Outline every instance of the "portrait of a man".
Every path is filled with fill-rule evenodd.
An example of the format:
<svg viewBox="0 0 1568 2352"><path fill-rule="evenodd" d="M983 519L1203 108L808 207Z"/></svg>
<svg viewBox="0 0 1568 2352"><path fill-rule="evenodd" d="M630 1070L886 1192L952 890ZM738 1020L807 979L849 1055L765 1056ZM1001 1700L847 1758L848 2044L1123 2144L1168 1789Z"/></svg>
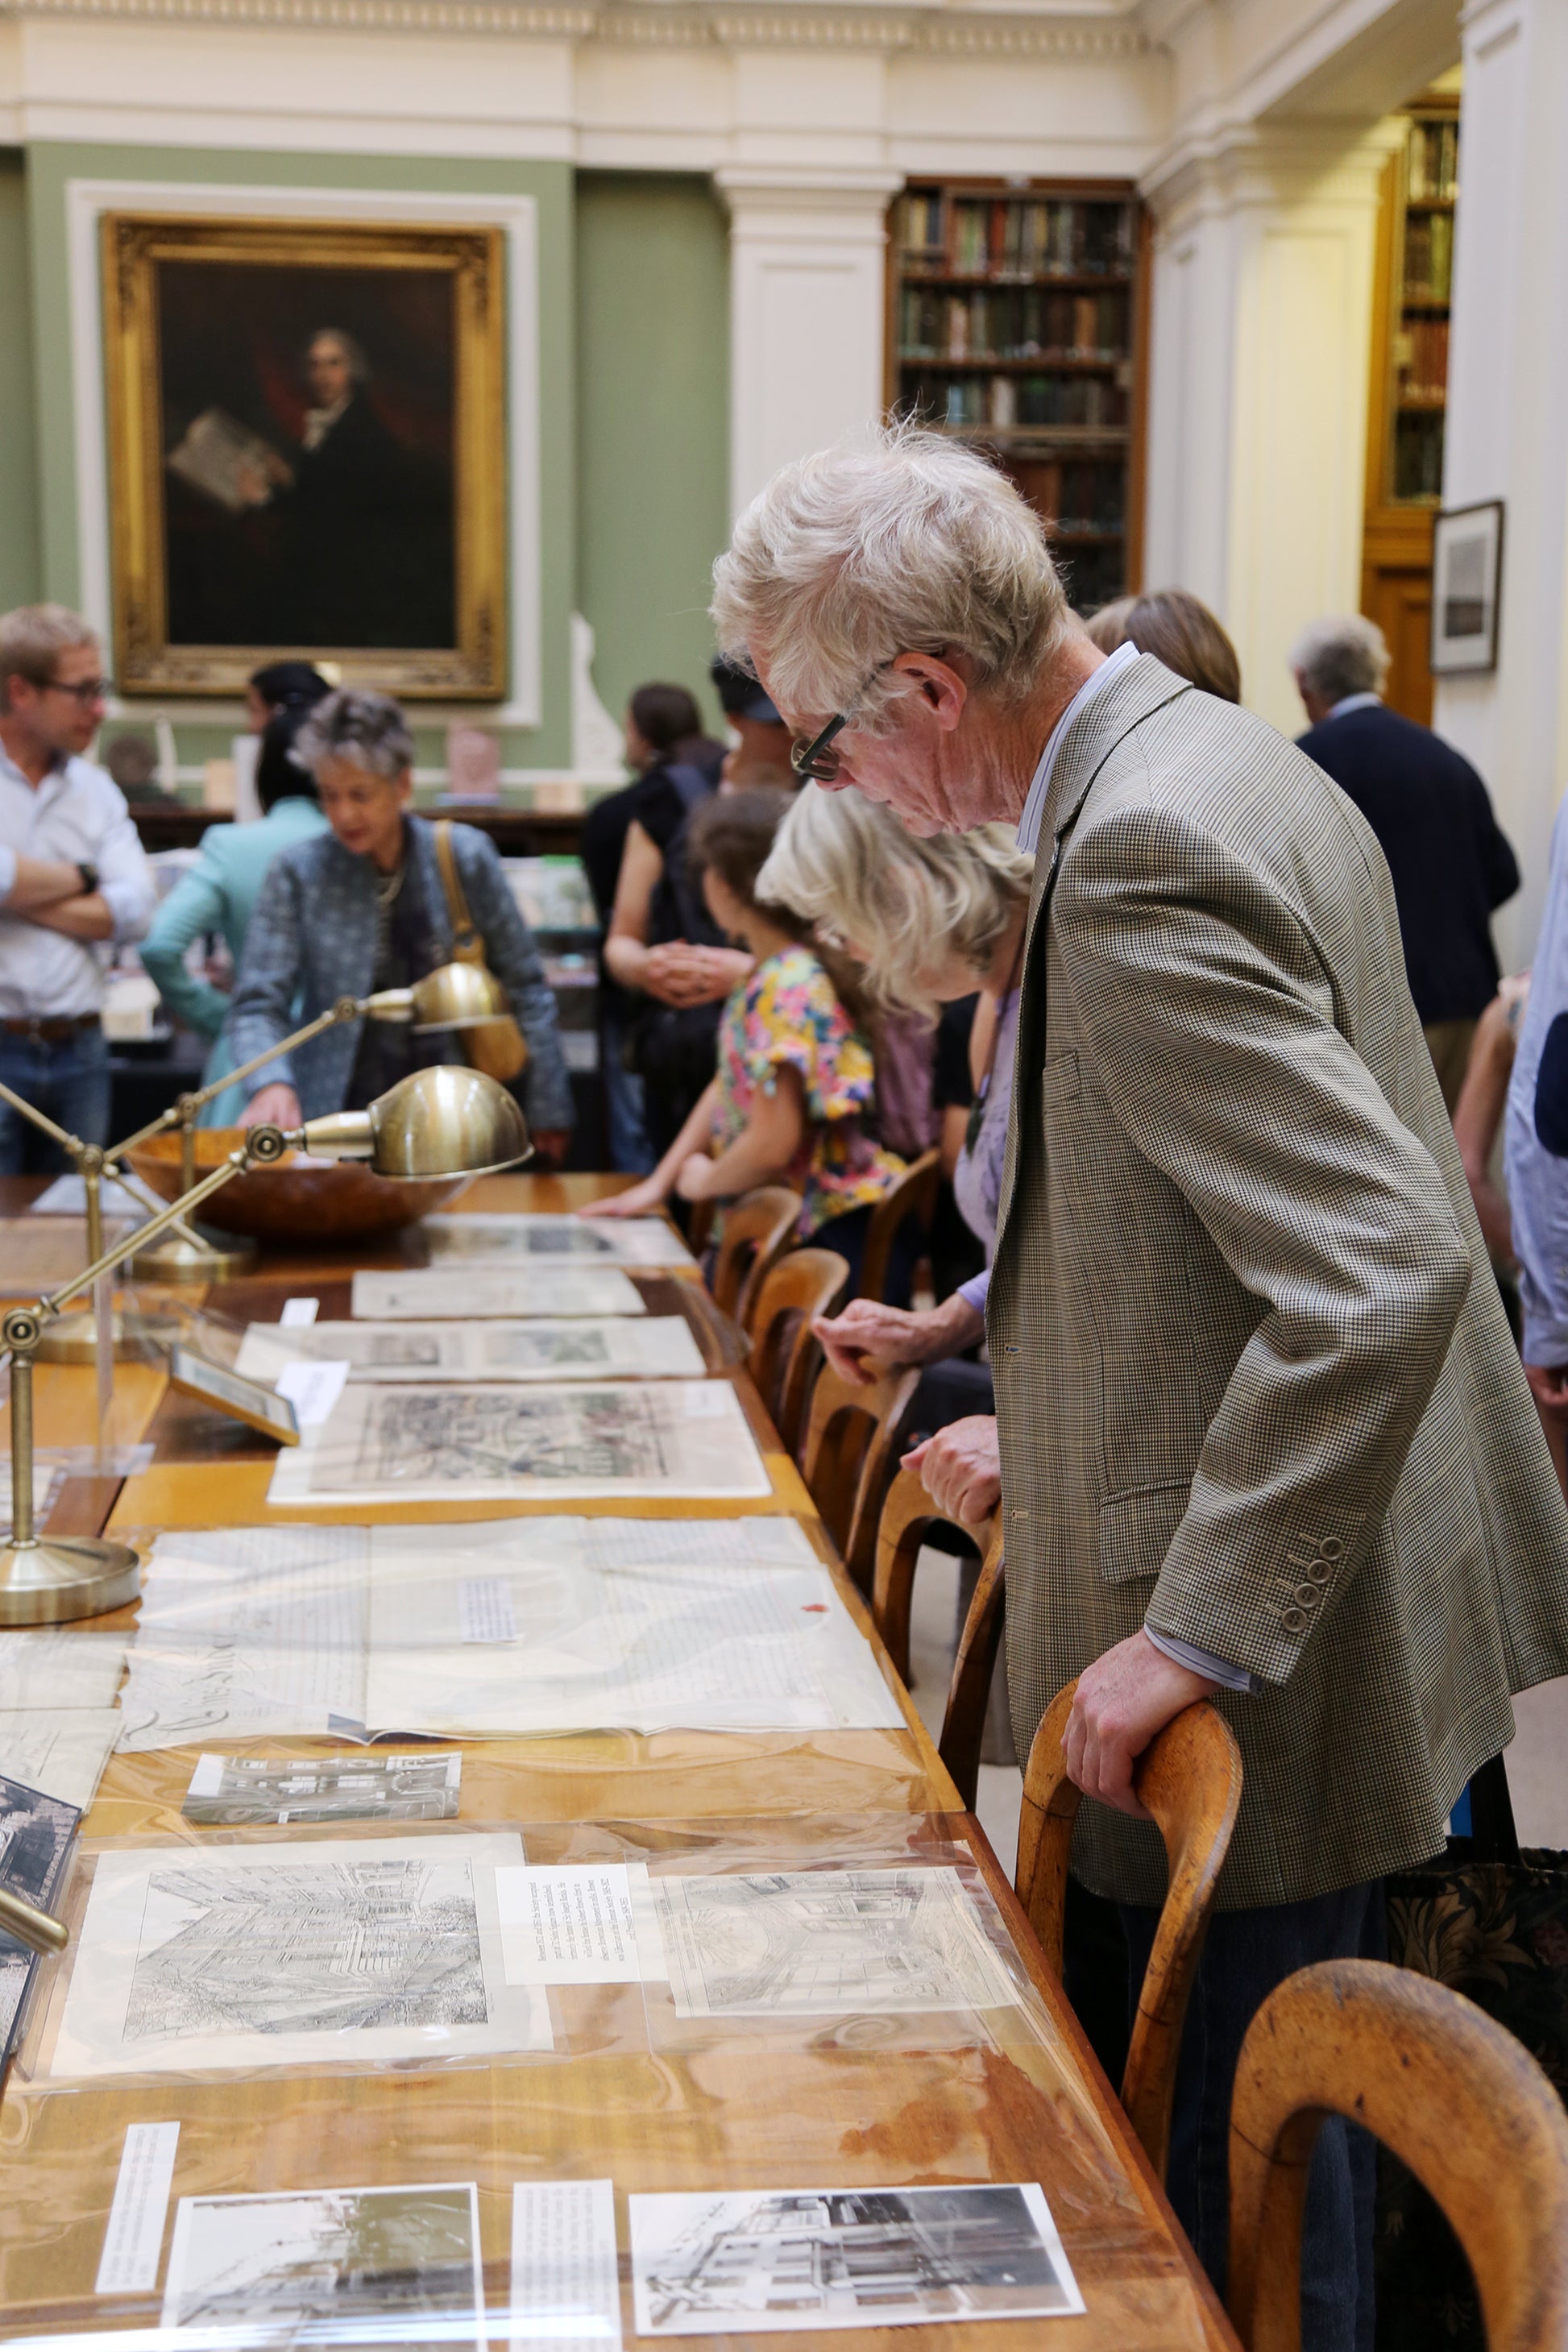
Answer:
<svg viewBox="0 0 1568 2352"><path fill-rule="evenodd" d="M128 690L205 690L237 683L274 650L342 657L353 678L404 693L500 692L503 458L500 441L500 290L494 233L379 229L303 224L150 222L121 217L105 225L113 240L110 282L142 362L110 383L121 678Z"/></svg>

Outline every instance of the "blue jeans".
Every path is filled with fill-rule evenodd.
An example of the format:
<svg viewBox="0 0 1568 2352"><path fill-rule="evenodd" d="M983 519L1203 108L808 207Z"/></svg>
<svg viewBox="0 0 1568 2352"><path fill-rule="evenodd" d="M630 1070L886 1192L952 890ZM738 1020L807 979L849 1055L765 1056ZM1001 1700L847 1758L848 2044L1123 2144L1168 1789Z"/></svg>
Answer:
<svg viewBox="0 0 1568 2352"><path fill-rule="evenodd" d="M55 1043L0 1032L0 1081L83 1142L104 1144L110 1140L110 1086L108 1043L100 1028L87 1026ZM61 1150L8 1106L0 1101L0 1177L58 1172L70 1165Z"/></svg>
<svg viewBox="0 0 1568 2352"><path fill-rule="evenodd" d="M1233 2083L1245 2032L1261 2003L1284 1979L1304 1967L1331 1958L1387 1957L1382 1880L1300 1903L1214 1914L1193 1990L1178 2065L1168 2183L1169 2197L1218 2294L1226 2293L1228 2217L1228 2122ZM1302 2352L1373 2352L1375 2145L1365 2132L1332 2116L1323 2123L1314 2150L1302 2223ZM1159 1916L1147 1907L1121 1905L1130 1958L1129 2020L1134 2013Z"/></svg>
<svg viewBox="0 0 1568 2352"><path fill-rule="evenodd" d="M602 1018L599 1045L606 1124L607 1161L614 1171L640 1177L650 1173L657 1160L647 1129L644 1078L626 1067L623 1057L625 1025L618 1017L606 1012Z"/></svg>

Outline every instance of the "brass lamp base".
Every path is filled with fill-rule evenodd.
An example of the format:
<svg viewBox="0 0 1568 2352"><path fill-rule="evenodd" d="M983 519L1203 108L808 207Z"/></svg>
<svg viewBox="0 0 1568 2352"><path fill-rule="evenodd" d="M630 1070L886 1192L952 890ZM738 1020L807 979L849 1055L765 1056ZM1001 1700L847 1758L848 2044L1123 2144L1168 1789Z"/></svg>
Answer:
<svg viewBox="0 0 1568 2352"><path fill-rule="evenodd" d="M252 1241L236 1235L218 1243L205 1238L197 1244L172 1231L131 1258L131 1271L135 1279L168 1285L198 1285L236 1279L247 1272L258 1257L258 1245Z"/></svg>
<svg viewBox="0 0 1568 2352"><path fill-rule="evenodd" d="M47 1328L36 1351L38 1360L79 1367L97 1361L97 1323L91 1310L67 1313ZM142 1359L150 1349L168 1349L183 1337L184 1326L174 1317L153 1315L126 1316L116 1310L112 1315L110 1328L113 1360L119 1361Z"/></svg>
<svg viewBox="0 0 1568 2352"><path fill-rule="evenodd" d="M110 1612L136 1598L140 1591L140 1562L132 1548L102 1538L61 1537L19 1547L8 1542L0 1547L0 1625L8 1627L58 1623Z"/></svg>

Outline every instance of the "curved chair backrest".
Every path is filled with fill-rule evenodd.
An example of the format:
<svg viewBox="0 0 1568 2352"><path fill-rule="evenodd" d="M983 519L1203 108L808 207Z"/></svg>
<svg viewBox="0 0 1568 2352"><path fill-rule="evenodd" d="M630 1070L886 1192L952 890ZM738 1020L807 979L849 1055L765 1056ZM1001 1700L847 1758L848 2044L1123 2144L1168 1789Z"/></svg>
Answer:
<svg viewBox="0 0 1568 2352"><path fill-rule="evenodd" d="M939 1750L967 1809L974 1803L987 1699L1003 1628L1004 1581L999 1514L973 1528L937 1509L916 1471L900 1469L889 1490L879 1525L871 1605L874 1622L898 1674L907 1685L910 1675L910 1632L913 1589L920 1554L934 1525L954 1526L981 1548L982 1573L963 1629L951 1681Z"/></svg>
<svg viewBox="0 0 1568 2352"><path fill-rule="evenodd" d="M802 1462L804 1479L849 1573L863 1592L870 1591L877 1532L883 1503L895 1471L894 1443L920 1378L918 1369L876 1370L870 1381L856 1386L825 1364L813 1391Z"/></svg>
<svg viewBox="0 0 1568 2352"><path fill-rule="evenodd" d="M1123 2105L1157 2175L1163 2179L1168 2157L1173 2096L1183 2024L1219 1875L1235 1825L1243 1784L1240 1753L1230 1728L1207 1701L1186 1707L1150 1743L1135 1768L1134 1790L1160 1827L1169 1859L1169 1883L1140 1998L1121 2095ZM1016 1887L1050 1966L1060 1976L1068 1853L1081 1793L1068 1776L1062 1742L1077 1686L1076 1680L1055 1696L1036 1734L1025 1775Z"/></svg>
<svg viewBox="0 0 1568 2352"><path fill-rule="evenodd" d="M711 1282L712 1294L721 1309L747 1328L747 1311L765 1275L787 1248L802 1207L800 1196L788 1187L771 1185L751 1191L725 1209L723 1232Z"/></svg>
<svg viewBox="0 0 1568 2352"><path fill-rule="evenodd" d="M931 1148L909 1166L876 1205L868 1224L857 1297L882 1302L895 1241L906 1220L913 1216L929 1234L941 1180L941 1153Z"/></svg>
<svg viewBox="0 0 1568 2352"><path fill-rule="evenodd" d="M974 1807L988 1703L1005 1625L1005 1559L1002 1524L999 1516L992 1522L985 1540L980 1574L959 1639L938 1746L939 1752L968 1811Z"/></svg>
<svg viewBox="0 0 1568 2352"><path fill-rule="evenodd" d="M788 1252L763 1277L750 1324L752 1345L747 1367L787 1451L793 1453L797 1443L811 1370L821 1351L811 1329L814 1318L832 1312L848 1279L846 1261L835 1251L806 1247Z"/></svg>
<svg viewBox="0 0 1568 2352"><path fill-rule="evenodd" d="M1489 2352L1562 2352L1568 2344L1568 2123L1558 2092L1521 2043L1464 1997L1417 1974L1377 1962L1346 1959L1310 1966L1279 1986L1257 2012L1241 2048L1230 2121L1229 2311L1248 2352L1300 2352L1300 2230L1310 2158L1324 2114L1337 2112L1366 2128L1409 2167L1442 2209L1466 2252L1478 2289Z"/></svg>
<svg viewBox="0 0 1568 2352"><path fill-rule="evenodd" d="M908 1683L910 1672L910 1630L913 1587L920 1552L935 1525L955 1526L985 1552L995 1523L994 1517L976 1528L942 1513L927 1491L917 1470L900 1470L889 1488L879 1525L871 1607L875 1626L900 1678Z"/></svg>

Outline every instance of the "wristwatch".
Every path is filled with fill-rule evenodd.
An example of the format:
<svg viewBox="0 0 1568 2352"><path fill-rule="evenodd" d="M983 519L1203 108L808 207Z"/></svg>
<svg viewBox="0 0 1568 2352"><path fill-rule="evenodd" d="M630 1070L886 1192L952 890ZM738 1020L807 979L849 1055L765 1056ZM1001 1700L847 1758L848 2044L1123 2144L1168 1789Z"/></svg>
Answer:
<svg viewBox="0 0 1568 2352"><path fill-rule="evenodd" d="M100 876L98 866L89 861L79 859L76 863L84 895L95 894L100 887Z"/></svg>

